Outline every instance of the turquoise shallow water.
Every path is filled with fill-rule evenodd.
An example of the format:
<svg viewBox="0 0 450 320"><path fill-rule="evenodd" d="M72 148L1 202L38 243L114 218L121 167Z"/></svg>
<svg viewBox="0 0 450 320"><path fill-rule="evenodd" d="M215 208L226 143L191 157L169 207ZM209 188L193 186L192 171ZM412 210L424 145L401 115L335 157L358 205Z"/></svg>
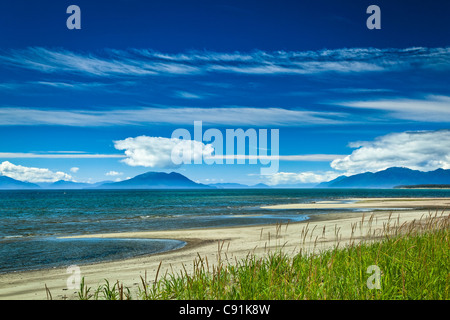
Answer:
<svg viewBox="0 0 450 320"><path fill-rule="evenodd" d="M162 230L247 225L306 220L311 213L319 213L338 212L334 210L263 210L260 206L288 203L309 203L313 201L336 200L357 197L450 197L450 190L356 189L241 189L237 190L179 190L175 191L157 190L56 190L0 191L0 273L61 266L125 258L138 255L149 254L176 249L185 244L180 241L120 239L61 240L57 238L62 236L149 230Z"/></svg>

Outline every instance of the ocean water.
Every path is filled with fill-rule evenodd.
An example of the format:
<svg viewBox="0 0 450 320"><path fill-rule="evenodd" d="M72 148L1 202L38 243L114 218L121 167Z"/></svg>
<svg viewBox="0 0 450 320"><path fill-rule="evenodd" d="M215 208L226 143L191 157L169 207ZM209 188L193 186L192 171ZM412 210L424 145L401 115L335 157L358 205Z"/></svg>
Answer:
<svg viewBox="0 0 450 320"><path fill-rule="evenodd" d="M327 214L338 210L263 210L260 206L289 203L309 203L314 201L335 200L357 197L450 197L450 190L386 189L237 189L233 190L36 190L0 191L0 273L56 267L118 259L176 249L181 247L186 243L175 240L147 239L102 239L93 237L85 239L59 239L65 236L134 231L169 230L178 229L249 225L306 220L312 214Z"/></svg>

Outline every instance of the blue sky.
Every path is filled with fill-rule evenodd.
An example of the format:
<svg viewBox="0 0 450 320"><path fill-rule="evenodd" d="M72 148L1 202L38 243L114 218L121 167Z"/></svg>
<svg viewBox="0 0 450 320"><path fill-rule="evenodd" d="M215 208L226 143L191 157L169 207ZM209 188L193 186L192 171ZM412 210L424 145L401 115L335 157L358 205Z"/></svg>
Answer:
<svg viewBox="0 0 450 320"><path fill-rule="evenodd" d="M0 139L0 172L13 178L35 182L62 179L82 182L123 179L148 171L177 171L200 183L227 182L283 184L301 183L307 186L345 174L382 170L390 166L404 166L425 171L450 167L450 43L450 28L446 15L450 7L449 1L313 1L63 1L46 1L32 2L20 0L3 4L0 14ZM279 172L269 176L260 175L261 164L187 164L176 167L167 162L168 140L175 129L184 128L193 133L194 121L203 121L203 129L279 129ZM381 30L370 30L366 27L367 7L375 3L381 8ZM81 8L81 30L68 30L66 8L73 3ZM152 139L136 139L144 136Z"/></svg>

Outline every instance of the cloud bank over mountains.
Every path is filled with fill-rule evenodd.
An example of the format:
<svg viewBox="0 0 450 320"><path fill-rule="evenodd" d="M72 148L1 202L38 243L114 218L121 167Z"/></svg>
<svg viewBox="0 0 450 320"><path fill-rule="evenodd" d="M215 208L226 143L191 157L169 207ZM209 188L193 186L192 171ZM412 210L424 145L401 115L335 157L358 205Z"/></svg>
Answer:
<svg viewBox="0 0 450 320"><path fill-rule="evenodd" d="M66 173L60 171L54 172L48 169L44 168L26 167L27 166L15 165L7 161L3 161L5 162L0 163L0 174L20 181L33 182L55 182L60 180L69 181L73 180L72 176Z"/></svg>
<svg viewBox="0 0 450 320"><path fill-rule="evenodd" d="M439 130L437 131L417 131L394 133L379 137L372 141L362 141L350 143L349 147L356 148L351 154L341 159L336 159L331 162L331 167L336 170L342 171L348 174L354 174L368 171L373 172L380 171L392 167L406 167L414 170L427 171L435 170L439 168L450 169L450 130Z"/></svg>
<svg viewBox="0 0 450 320"><path fill-rule="evenodd" d="M412 131L393 133L378 137L372 141L358 141L350 143L350 147L355 149L352 153L346 156L338 155L279 155L280 161L330 161L330 171L278 172L263 179L271 185L285 184L312 183L318 183L331 180L341 175L352 175L365 172L375 172L384 170L391 167L404 167L415 170L426 171L432 171L440 168L445 169L450 169L450 130L439 130L435 131ZM187 140L172 138L140 136L115 141L114 145L117 150L123 150L124 155L120 157L122 162L130 166L140 166L161 169L174 168L187 163L194 165L196 161L205 165L202 159L212 155L214 151L212 145L193 140ZM0 164L0 174L22 181L33 182L54 182L60 180L73 181L73 177L69 174L60 171L54 172L45 168L26 167L5 161ZM179 147L182 154L177 158L186 160L179 163L173 163L172 150ZM117 172L111 171L107 175L117 175ZM79 169L72 168L75 174Z"/></svg>
<svg viewBox="0 0 450 320"><path fill-rule="evenodd" d="M114 142L115 148L119 150L124 150L126 158L121 161L131 166L136 166L166 168L172 168L180 166L183 163L194 163L198 161L201 163L204 156L210 155L214 150L210 144L205 144L199 141L174 138L140 136L133 138L130 137L126 139ZM176 163L175 159L180 160L180 163Z"/></svg>
<svg viewBox="0 0 450 320"><path fill-rule="evenodd" d="M68 127L73 131L92 128L109 129L114 127L175 126L191 125L196 121L219 127L274 127L293 132L292 128L329 127L345 130L352 125L361 126L368 124L381 127L371 137L372 141L357 141L357 133L346 140L354 151L346 155L326 154L329 149L318 150L312 147L306 152L319 154L299 154L294 135L288 138L290 150L280 156L280 161L316 161L330 164L330 169L315 170L306 169L301 172L279 172L267 178L270 184L303 183L317 183L332 179L341 174L350 175L367 171L376 172L393 166L425 171L450 168L450 130L418 131L405 131L427 128L437 129L450 122L450 96L446 85L450 68L450 47L370 48L350 48L309 51L262 51L240 52L188 51L177 53L167 53L144 49L81 51L54 48L31 47L22 49L0 50L0 63L4 74L15 73L34 74L32 79L20 77L12 80L6 77L0 85L0 90L13 100L6 102L0 107L0 125L5 131L20 125L26 130ZM58 170L17 165L5 160L27 158L58 159L100 159L115 158L128 166L161 169L175 167L170 156L176 141L165 137L137 136L143 132L124 135L114 142L115 149L121 151L115 154L100 154L80 152L33 152L31 147L22 152L0 152L0 173L19 180L32 182L73 181L73 175ZM86 98L80 105L65 106L64 101L48 105L49 100L36 100L36 96L46 97L49 88L65 97L68 91ZM254 92L246 87L229 98L232 82L227 78L257 80L262 87ZM194 160L204 156L207 145L200 143L189 156ZM92 98L102 95L113 100L91 105ZM134 100L119 101L115 98L120 94L135 94ZM289 81L278 84L280 78L289 79L295 75L295 86L289 86ZM114 167L107 169L112 177L124 168ZM74 163L70 172L77 175L79 163ZM15 95L23 92L24 100L17 100ZM243 83L233 81L235 89ZM389 134L398 123L398 131ZM162 98L157 101L153 100L159 93ZM215 90L206 90L206 83ZM246 101L240 98L248 96L252 98ZM303 98L289 100L293 96ZM208 106L214 99L216 104ZM274 96L274 100L265 99Z"/></svg>

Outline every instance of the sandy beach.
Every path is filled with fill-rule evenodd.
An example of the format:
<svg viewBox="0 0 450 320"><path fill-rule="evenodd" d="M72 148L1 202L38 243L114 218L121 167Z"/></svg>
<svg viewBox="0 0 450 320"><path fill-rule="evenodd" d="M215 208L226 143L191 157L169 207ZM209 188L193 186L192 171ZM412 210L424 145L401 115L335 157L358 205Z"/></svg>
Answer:
<svg viewBox="0 0 450 320"><path fill-rule="evenodd" d="M303 204L288 204L266 207L266 209L287 209L292 210L306 208L324 209L333 208L345 209L362 208L368 211L309 215L311 219L296 223L238 227L161 231L137 232L91 235L85 237L173 239L183 240L187 243L183 248L168 252L123 260L86 265L80 265L81 274L88 286L95 288L107 279L111 282L119 281L130 288L134 294L141 283L141 277L147 277L148 282L152 283L161 262L160 277L167 272L179 273L185 267L188 272L192 270L194 258L206 256L210 264L217 263L218 259L232 263L237 259L243 258L250 253L258 256L266 254L269 250L280 250L293 255L301 250L316 251L330 249L338 242L340 246L364 239L369 235L375 236L388 226L395 227L414 220L418 221L431 215L447 216L450 203L450 198L395 199L391 198L365 198L363 199L348 199L344 201L333 201ZM77 299L76 290L67 290L67 280L70 275L66 267L35 271L0 274L0 299L18 299L22 300L47 298L45 286L50 290L53 299Z"/></svg>

